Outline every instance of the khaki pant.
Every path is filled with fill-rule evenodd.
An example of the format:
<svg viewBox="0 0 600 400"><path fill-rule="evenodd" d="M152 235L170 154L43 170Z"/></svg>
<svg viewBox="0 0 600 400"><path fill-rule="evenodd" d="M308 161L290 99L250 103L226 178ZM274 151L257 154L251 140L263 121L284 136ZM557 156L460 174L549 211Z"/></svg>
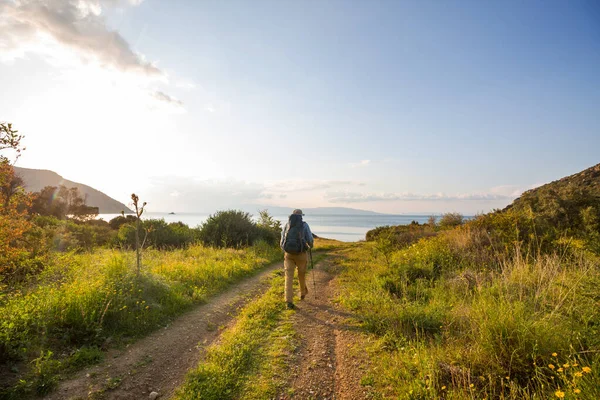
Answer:
<svg viewBox="0 0 600 400"><path fill-rule="evenodd" d="M308 259L308 255L306 251L297 255L288 253L286 252L284 256L285 282L285 296L286 302L293 302L293 284L295 267L298 267L298 275L300 286L300 291L301 295L306 295L308 291L306 284L306 274Z"/></svg>

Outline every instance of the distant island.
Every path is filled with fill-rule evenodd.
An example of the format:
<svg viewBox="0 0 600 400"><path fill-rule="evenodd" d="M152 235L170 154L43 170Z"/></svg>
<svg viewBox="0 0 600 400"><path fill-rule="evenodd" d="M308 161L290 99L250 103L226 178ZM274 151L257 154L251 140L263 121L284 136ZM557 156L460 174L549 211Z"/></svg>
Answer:
<svg viewBox="0 0 600 400"><path fill-rule="evenodd" d="M14 167L16 174L20 176L24 181L25 187L28 191L35 192L39 191L47 186L58 186L63 185L69 188L77 188L82 195L86 198L87 205L98 207L101 214L117 214L123 211L128 214L134 212L122 203L112 198L98 190L87 185L75 182L65 179L60 175L55 172L49 170L45 170Z"/></svg>

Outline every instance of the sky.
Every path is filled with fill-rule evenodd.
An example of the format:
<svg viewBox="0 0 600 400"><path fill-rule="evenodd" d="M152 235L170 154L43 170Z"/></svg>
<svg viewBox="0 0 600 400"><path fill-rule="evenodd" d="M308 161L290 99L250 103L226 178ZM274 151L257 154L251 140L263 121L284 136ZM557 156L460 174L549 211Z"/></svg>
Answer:
<svg viewBox="0 0 600 400"><path fill-rule="evenodd" d="M596 1L366 1L16 0L0 0L0 120L10 122L25 136L26 149L17 166L53 170L65 178L90 185L127 204L133 191L149 204L148 211L208 212L250 204L296 207L342 206L396 214L458 212L470 215L504 207L524 191L600 163L600 7Z"/></svg>

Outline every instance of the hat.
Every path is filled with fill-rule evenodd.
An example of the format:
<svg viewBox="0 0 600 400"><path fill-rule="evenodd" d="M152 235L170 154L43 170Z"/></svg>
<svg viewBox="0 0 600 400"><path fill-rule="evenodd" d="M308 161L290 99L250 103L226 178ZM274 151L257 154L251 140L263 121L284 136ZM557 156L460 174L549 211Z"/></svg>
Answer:
<svg viewBox="0 0 600 400"><path fill-rule="evenodd" d="M300 215L304 216L305 214L304 215L301 209L295 209L292 214L295 215Z"/></svg>

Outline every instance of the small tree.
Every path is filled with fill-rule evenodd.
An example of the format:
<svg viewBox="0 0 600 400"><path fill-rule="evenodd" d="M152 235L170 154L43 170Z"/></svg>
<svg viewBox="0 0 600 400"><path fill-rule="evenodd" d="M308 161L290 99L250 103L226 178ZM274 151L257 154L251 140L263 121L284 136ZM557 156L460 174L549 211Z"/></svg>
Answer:
<svg viewBox="0 0 600 400"><path fill-rule="evenodd" d="M140 219L144 211L144 209L147 204L145 201L140 207L139 204L139 198L134 192L131 196L137 219L136 220L135 240L136 254L136 260L137 274L139 277L141 265L141 249L139 237L140 229Z"/></svg>
<svg viewBox="0 0 600 400"><path fill-rule="evenodd" d="M435 228L436 226L436 217L433 215L431 215L428 219L427 226L428 224L431 228Z"/></svg>
<svg viewBox="0 0 600 400"><path fill-rule="evenodd" d="M30 253L31 245L25 238L25 234L30 230L31 224L27 217L27 211L32 197L22 189L22 181L16 174L9 158L3 154L0 154L0 281L14 278L19 275L25 275L26 271L22 272L23 260ZM20 142L23 137L13 130L11 124L0 122L0 151L10 150L16 153L14 160L18 158L23 149Z"/></svg>
<svg viewBox="0 0 600 400"><path fill-rule="evenodd" d="M282 229L281 225L281 221L275 219L269 214L267 209L259 211L259 216L257 224L257 235L262 239L266 241L271 244L278 244Z"/></svg>
<svg viewBox="0 0 600 400"><path fill-rule="evenodd" d="M446 213L444 214L443 214L439 222L439 226L444 229L453 228L462 225L463 221L463 217L462 214L458 213Z"/></svg>

